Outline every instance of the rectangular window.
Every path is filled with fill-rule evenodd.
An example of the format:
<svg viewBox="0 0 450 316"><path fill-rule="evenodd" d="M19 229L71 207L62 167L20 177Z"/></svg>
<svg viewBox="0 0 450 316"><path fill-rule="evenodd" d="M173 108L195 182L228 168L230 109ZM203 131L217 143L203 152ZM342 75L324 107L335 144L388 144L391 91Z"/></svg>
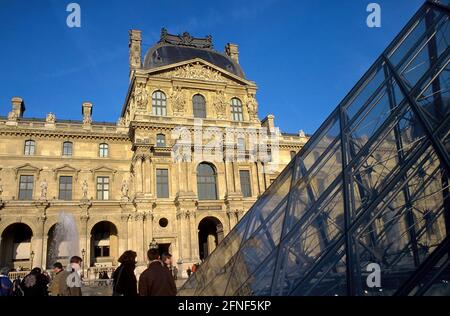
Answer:
<svg viewBox="0 0 450 316"><path fill-rule="evenodd" d="M19 200L32 200L33 194L34 176L26 175L22 175L21 177L20 175L19 192Z"/></svg>
<svg viewBox="0 0 450 316"><path fill-rule="evenodd" d="M100 200L108 200L109 198L109 177L97 177L97 199Z"/></svg>
<svg viewBox="0 0 450 316"><path fill-rule="evenodd" d="M33 140L29 140L25 142L24 154L27 155L34 155L35 153L35 142Z"/></svg>
<svg viewBox="0 0 450 316"><path fill-rule="evenodd" d="M101 158L105 158L108 157L108 144L100 144L99 149L99 155Z"/></svg>
<svg viewBox="0 0 450 316"><path fill-rule="evenodd" d="M63 145L63 156L72 156L73 148L73 144L70 142L64 142Z"/></svg>
<svg viewBox="0 0 450 316"><path fill-rule="evenodd" d="M241 170L239 171L240 175L241 191L242 191L243 197L252 197L250 179L250 174L248 170Z"/></svg>
<svg viewBox="0 0 450 316"><path fill-rule="evenodd" d="M156 143L157 147L166 147L165 135L163 134L158 134L157 137L157 141Z"/></svg>
<svg viewBox="0 0 450 316"><path fill-rule="evenodd" d="M157 193L157 197L160 198L168 198L169 196L169 189L168 174L168 170L166 169L156 169L156 175Z"/></svg>
<svg viewBox="0 0 450 316"><path fill-rule="evenodd" d="M94 256L97 257L109 257L110 255L110 246L95 246L94 249Z"/></svg>
<svg viewBox="0 0 450 316"><path fill-rule="evenodd" d="M70 176L61 176L59 180L59 199L62 200L72 200L72 177Z"/></svg>

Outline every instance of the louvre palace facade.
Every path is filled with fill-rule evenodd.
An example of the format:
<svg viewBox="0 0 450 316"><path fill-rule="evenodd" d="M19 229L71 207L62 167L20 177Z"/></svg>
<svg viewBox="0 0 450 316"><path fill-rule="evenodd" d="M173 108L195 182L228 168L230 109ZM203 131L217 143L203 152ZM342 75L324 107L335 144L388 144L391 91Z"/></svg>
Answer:
<svg viewBox="0 0 450 316"><path fill-rule="evenodd" d="M196 38L189 34L173 35L162 29L160 40L143 55L141 51L142 32L132 29L129 34L129 49L130 81L122 111L116 123L99 123L94 120L92 102L81 103L82 116L73 120L58 120L58 113L43 113L42 118L29 118L24 115L27 106L21 97L12 97L11 111L0 116L0 265L28 269L33 266L50 267L55 260L63 261L75 253L84 258L84 269L110 268L117 265L117 259L123 251L130 249L137 251L139 265L145 267L147 248L154 247L170 252L179 271L185 276L187 268L205 258L234 226L302 147L309 137L301 131L295 134L282 133L275 127L273 114L260 120L256 98L257 85L245 77L239 62L238 45L227 44L223 53L213 50L212 37ZM55 237L67 221L72 221L76 230L70 234L78 241L76 248L63 247L71 241Z"/></svg>

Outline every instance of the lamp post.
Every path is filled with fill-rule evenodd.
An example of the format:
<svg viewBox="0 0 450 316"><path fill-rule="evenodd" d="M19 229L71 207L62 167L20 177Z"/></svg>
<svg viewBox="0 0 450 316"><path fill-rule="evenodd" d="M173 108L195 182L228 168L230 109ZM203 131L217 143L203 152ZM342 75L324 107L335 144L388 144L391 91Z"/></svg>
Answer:
<svg viewBox="0 0 450 316"><path fill-rule="evenodd" d="M82 270L81 277L84 278L84 272L85 262L85 258L86 252L84 248L81 250L82 258Z"/></svg>
<svg viewBox="0 0 450 316"><path fill-rule="evenodd" d="M35 255L34 251L31 251L30 256L30 269L31 271L33 267L33 263L34 255Z"/></svg>

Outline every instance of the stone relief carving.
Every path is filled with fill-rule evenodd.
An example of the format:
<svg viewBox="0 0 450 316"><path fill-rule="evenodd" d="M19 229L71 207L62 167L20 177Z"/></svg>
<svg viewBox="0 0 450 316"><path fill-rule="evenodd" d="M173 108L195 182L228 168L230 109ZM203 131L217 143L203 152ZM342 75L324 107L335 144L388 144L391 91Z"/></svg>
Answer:
<svg viewBox="0 0 450 316"><path fill-rule="evenodd" d="M48 184L46 180L45 179L41 182L40 186L41 190L41 199L45 199L47 198Z"/></svg>
<svg viewBox="0 0 450 316"><path fill-rule="evenodd" d="M85 114L84 112L83 119L83 124L88 125L92 123L92 119L90 115L88 115L90 114L86 112Z"/></svg>
<svg viewBox="0 0 450 316"><path fill-rule="evenodd" d="M83 199L87 199L88 189L88 184L86 180L84 180L82 184L82 187Z"/></svg>
<svg viewBox="0 0 450 316"><path fill-rule="evenodd" d="M213 98L213 105L216 111L218 119L224 119L226 116L226 112L227 104L224 91L222 90L218 90L215 94Z"/></svg>
<svg viewBox="0 0 450 316"><path fill-rule="evenodd" d="M129 186L127 181L125 180L124 180L121 187L122 199L124 199L128 200L129 196L128 197L129 191Z"/></svg>
<svg viewBox="0 0 450 316"><path fill-rule="evenodd" d="M247 110L248 110L250 120L257 120L258 118L258 104L257 102L254 94L248 94L247 98L246 99Z"/></svg>
<svg viewBox="0 0 450 316"><path fill-rule="evenodd" d="M55 114L54 114L50 112L50 113L47 114L46 121L47 123L54 124L56 120L56 118Z"/></svg>
<svg viewBox="0 0 450 316"><path fill-rule="evenodd" d="M148 103L149 97L147 92L145 88L145 83L137 83L137 84L134 91L133 97L135 104L138 109L145 109Z"/></svg>
<svg viewBox="0 0 450 316"><path fill-rule="evenodd" d="M186 102L185 95L181 88L182 87L174 87L173 91L171 94L171 99L173 107L174 114L178 116L182 116L184 113Z"/></svg>
<svg viewBox="0 0 450 316"><path fill-rule="evenodd" d="M222 82L227 81L224 77L222 77L221 73L197 62L194 64L190 64L183 66L175 68L175 70L171 72L161 74L160 76L167 77L176 77L181 78L194 79L214 81L218 81Z"/></svg>
<svg viewBox="0 0 450 316"><path fill-rule="evenodd" d="M126 121L124 117L120 117L117 122L117 126L121 127L125 127L126 125Z"/></svg>
<svg viewBox="0 0 450 316"><path fill-rule="evenodd" d="M16 112L12 111L8 113L8 120L11 121L17 121L18 117Z"/></svg>

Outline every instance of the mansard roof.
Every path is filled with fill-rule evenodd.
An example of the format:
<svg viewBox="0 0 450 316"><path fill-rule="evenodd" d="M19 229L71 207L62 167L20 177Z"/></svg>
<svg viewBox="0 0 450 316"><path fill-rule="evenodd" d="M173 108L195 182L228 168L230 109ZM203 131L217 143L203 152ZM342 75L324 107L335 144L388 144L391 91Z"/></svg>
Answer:
<svg viewBox="0 0 450 316"><path fill-rule="evenodd" d="M228 56L213 49L212 37L210 35L204 38L194 38L187 31L180 35L175 35L167 33L167 30L163 28L161 32L161 37L158 43L149 49L146 54L144 59L143 68L148 69L156 68L197 58L200 58L242 78L245 78L244 74L239 64L233 60Z"/></svg>

